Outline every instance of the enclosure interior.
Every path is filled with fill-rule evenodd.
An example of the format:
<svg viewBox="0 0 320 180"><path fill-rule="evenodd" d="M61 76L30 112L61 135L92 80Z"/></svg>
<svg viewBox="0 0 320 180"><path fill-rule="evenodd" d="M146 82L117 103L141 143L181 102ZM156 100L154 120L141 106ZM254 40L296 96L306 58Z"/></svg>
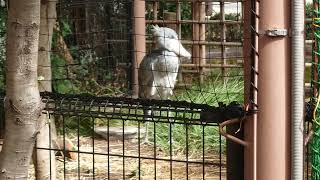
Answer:
<svg viewBox="0 0 320 180"><path fill-rule="evenodd" d="M156 48L154 40L151 34L152 25L174 29L178 34L179 40L192 55L192 59L180 58L179 72L171 100L164 99L152 100L132 98L131 87L138 83L133 80L135 55L139 50L135 50L134 38L141 34L134 34L134 2L123 0L100 0L96 1L76 0L59 0L56 5L57 17L53 33L50 53L51 63L52 79L39 79L39 86L46 81L52 82L52 92L42 93L43 102L47 105L44 111L50 120L55 120L59 144L51 143L49 147L36 147L48 152L55 150L57 157L57 176L61 179L79 178L116 179L137 178L150 179L154 178L163 179L226 179L226 141L219 133L218 120L212 117L210 122L201 118L201 111L210 111L234 101L244 103L244 79L248 77L243 76L243 23L242 2L231 0L197 1L149 0L145 1L145 23L146 55ZM5 28L6 10L4 6L1 10L1 46L5 44ZM146 119L143 112L146 108L153 111L152 115ZM2 68L5 57L4 48L0 48ZM0 87L4 88L4 74L2 70ZM30 168L30 178L34 178L34 169ZM147 132L149 142L143 143ZM49 139L53 136L50 132Z"/></svg>

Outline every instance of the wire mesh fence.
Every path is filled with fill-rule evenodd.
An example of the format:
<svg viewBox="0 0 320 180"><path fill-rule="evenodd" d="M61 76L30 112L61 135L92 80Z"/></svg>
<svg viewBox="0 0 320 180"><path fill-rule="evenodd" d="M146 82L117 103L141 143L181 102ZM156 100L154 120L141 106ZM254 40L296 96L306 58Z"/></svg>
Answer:
<svg viewBox="0 0 320 180"><path fill-rule="evenodd" d="M71 140L77 147L73 154L78 157L73 166L63 158L63 178L88 176L92 178L99 178L106 176L110 179L142 178L185 179L226 179L226 141L218 132L218 122L205 122L201 114L207 105L218 107L218 102L229 103L233 101L243 101L242 41L241 26L241 10L238 2L213 4L212 8L221 11L204 17L203 11L210 2L200 2L196 3L188 2L179 3L167 1L146 1L146 16L146 35L134 32L133 1L107 1L75 3L76 2L59 1L58 8L58 18L60 29L69 30L64 38L74 63L69 63L60 55L63 62L52 68L57 73L53 72L53 91L60 93L85 93L97 95L107 95L121 98L113 100L109 99L100 100L96 99L63 99L53 104L60 104L51 110L55 118L58 131L64 137L72 133L75 138ZM150 104L153 101L128 100L132 97L131 87L138 84L132 77L136 67L143 70L144 66L134 65L139 62L136 58L136 53L152 54L157 47L157 41L152 32L152 25L157 25L161 27L168 27L176 31L178 35L178 40L192 55L192 59L180 58L178 71L170 71L167 65L164 71L165 79L173 72L177 77L176 87L170 85L170 97L164 95L154 98L160 100ZM137 49L133 42L137 36L145 36L147 45L145 49ZM224 4L234 4L237 11L226 16L224 12ZM143 75L143 78L156 77L154 70ZM98 130L103 131L105 140L98 140ZM127 138L127 131L135 131L134 138ZM152 84L159 95L163 87ZM168 23L174 13L177 19ZM189 106L195 104L205 104L196 108ZM83 140L85 135L90 137L86 144ZM169 57L164 56L165 62L169 63ZM60 51L53 50L51 54L56 54ZM140 90L144 90L140 83ZM187 101L191 103L177 103ZM129 99L123 100L123 96ZM82 145L87 148L81 149ZM175 101L164 101L168 99Z"/></svg>
<svg viewBox="0 0 320 180"><path fill-rule="evenodd" d="M58 156L56 173L58 179L193 179L226 179L226 141L219 133L219 123L231 118L241 118L246 112L238 103L244 102L244 78L254 80L257 70L252 66L252 72L245 77L243 72L244 54L242 53L243 31L242 1L182 1L145 1L146 8L140 10L145 12L145 23L146 34L138 34L133 31L137 17L133 17L134 1L114 0L59 0L53 13L41 18L56 22L51 32L40 34L51 42L50 49L40 49L49 54L50 60L48 64L39 63L39 67L51 72L51 76L44 73L38 76L40 90L49 92L41 94L46 107L44 111L48 116L48 123L55 121L57 136L55 141L55 131L51 126L48 136L50 143L50 147L37 147L38 150L46 151L50 157L52 151ZM165 66L163 71L165 75L163 82L171 72L176 76L168 87L154 84L149 84L158 94L161 89L168 89L170 96L149 97L149 99L133 98L132 86L140 85L140 91L144 87L134 80L135 67L141 70L141 66L135 66L137 53L151 54L161 48L157 47L157 40L152 31L154 25L172 28L177 34L177 41L193 56L189 59L179 56L178 69L172 72ZM142 36L146 41L146 48L138 51L134 43L137 36ZM154 78L156 69L144 74L143 78ZM249 93L258 90L254 83ZM164 55L165 63L171 57ZM250 102L254 103L254 96L250 96ZM34 178L33 170L31 170L30 179ZM2 30L4 38L6 29ZM4 82L0 86L4 88ZM55 167L51 167L52 173Z"/></svg>
<svg viewBox="0 0 320 180"><path fill-rule="evenodd" d="M133 50L132 49L132 17L131 13L132 7L132 1L68 1L60 0L57 5L57 15L58 27L53 35L52 54L51 52L53 75L52 80L54 91L62 93L88 93L100 95L124 92L129 89L130 74L129 70L121 68L119 64L127 64L131 62Z"/></svg>
<svg viewBox="0 0 320 180"><path fill-rule="evenodd" d="M258 32L257 27L259 16L256 11L257 1L251 0L250 27L244 27L242 1L228 0L179 1L171 0L145 0L145 17L138 17L145 19L146 34L137 34L133 31L136 20L133 15L134 1L114 0L59 0L55 8L57 16L44 17L56 21L52 34L41 34L52 40L51 48L46 50L50 55L50 64L40 66L51 69L52 77L48 78L39 76L39 84L43 91L52 91L40 85L49 82L53 92L42 94L46 107L44 112L48 114L49 121L56 120L58 139L47 147L37 147L47 152L54 151L58 157L56 174L59 179L135 179L226 179L227 164L226 153L228 147L225 139L220 136L218 126L222 121L234 117L239 118L244 113L243 108L239 111L241 115L232 116L234 109L227 105L235 101L242 103L245 95L252 109L257 109L256 98L257 94L258 58L257 46ZM138 68L136 57L137 52L151 54L157 47L157 41L152 32L152 25L172 28L177 34L178 40L192 55L191 59L179 57L179 70L172 72L177 74L175 85L169 98L161 97L155 100L132 99L132 86L139 84L133 80L134 67ZM5 24L7 7L1 6L0 11L0 71L0 88L4 90ZM305 179L311 179L310 146L306 150ZM143 51L135 49L134 38L142 35L146 40L146 47ZM243 53L243 40L250 37L243 35L243 28L249 28L251 43L246 47L250 53ZM245 78L250 82L250 89L243 95ZM245 74L242 66L246 63L250 64L249 73ZM306 126L307 133L311 128L309 122ZM49 134L50 143L54 134ZM30 179L34 178L34 174L30 173ZM311 25L307 25L307 29L311 30ZM312 38L309 32L306 38ZM4 129L3 120L0 129ZM245 63L246 57L250 61Z"/></svg>
<svg viewBox="0 0 320 180"><path fill-rule="evenodd" d="M243 61L242 48L242 34L241 29L242 19L240 2L223 2L219 3L205 2L198 4L200 9L205 9L209 4L214 12L207 16L201 12L202 19L197 18L192 7L197 5L191 2L155 1L146 1L146 39L147 47L143 50L136 50L133 44L135 36L142 36L133 33L133 24L135 20L132 16L132 1L96 1L88 3L84 1L62 1L57 6L59 27L53 35L52 56L52 63L53 75L52 79L54 92L63 93L88 93L97 95L132 96L131 87L139 84L132 79L133 68L138 66L132 66L139 61L134 59L137 52L149 54L155 49L155 41L151 34L152 25L158 24L160 26L173 28L177 33L179 40L192 55L192 59L180 58L177 81L171 99L180 100L187 100L191 102L215 104L220 101L231 102L235 100L243 101L243 74L242 65ZM224 6L232 6L232 13L224 14ZM173 14L181 19L170 20ZM67 48L61 50L63 46Z"/></svg>
<svg viewBox="0 0 320 180"><path fill-rule="evenodd" d="M63 179L75 178L118 179L136 178L143 179L211 179L226 179L225 141L218 132L218 119L212 119L205 121L201 112L205 111L204 106L183 102L179 103L173 102L133 100L129 98L122 98L83 96L54 94L43 94L43 101L46 105L45 109L51 118L54 118L58 125L57 129L61 134L61 147L56 147L53 143L51 148L45 147L37 147L46 151L51 150L62 151L63 156L57 159L57 177ZM153 109L153 113L149 120L145 121L143 111L146 107ZM146 123L149 124L149 140L146 144L144 140ZM223 112L226 108L213 108L207 105L208 111ZM169 112L174 113L173 117L168 117ZM70 149L70 144L75 145Z"/></svg>

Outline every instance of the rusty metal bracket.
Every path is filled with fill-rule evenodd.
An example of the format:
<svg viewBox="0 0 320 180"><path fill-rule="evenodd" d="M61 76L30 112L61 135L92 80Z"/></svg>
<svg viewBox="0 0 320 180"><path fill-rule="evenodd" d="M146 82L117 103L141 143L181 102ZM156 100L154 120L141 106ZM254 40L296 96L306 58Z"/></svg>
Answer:
<svg viewBox="0 0 320 180"><path fill-rule="evenodd" d="M201 112L201 120L207 122L212 122L219 123L219 130L221 135L230 140L236 143L245 146L249 145L247 144L249 143L245 141L227 133L224 131L224 127L228 126L228 125L240 123L240 125L241 125L247 115L250 115L255 113L258 111L255 109L249 109L249 105L242 105L236 102L233 102L228 105L223 104L219 102L219 108L208 110ZM237 133L240 129L239 130L234 133Z"/></svg>
<svg viewBox="0 0 320 180"><path fill-rule="evenodd" d="M228 120L224 122L219 125L219 131L221 135L225 137L225 138L230 140L236 143L244 146L248 146L248 142L245 141L241 139L229 134L224 131L224 127L226 127L228 125L234 124L241 123L242 119L234 119L232 120Z"/></svg>

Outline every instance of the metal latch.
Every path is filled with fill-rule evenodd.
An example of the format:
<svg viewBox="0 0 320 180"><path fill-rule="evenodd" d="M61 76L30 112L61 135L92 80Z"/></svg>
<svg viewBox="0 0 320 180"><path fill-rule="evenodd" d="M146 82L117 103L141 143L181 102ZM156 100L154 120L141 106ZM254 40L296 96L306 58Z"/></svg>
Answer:
<svg viewBox="0 0 320 180"><path fill-rule="evenodd" d="M266 35L272 37L283 37L288 35L288 30L286 29L269 29L271 30L266 30Z"/></svg>

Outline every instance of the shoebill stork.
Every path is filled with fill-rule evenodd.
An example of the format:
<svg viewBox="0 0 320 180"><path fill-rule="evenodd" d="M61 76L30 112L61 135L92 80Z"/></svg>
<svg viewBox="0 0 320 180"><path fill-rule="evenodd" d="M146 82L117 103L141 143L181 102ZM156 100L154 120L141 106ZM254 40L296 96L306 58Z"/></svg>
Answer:
<svg viewBox="0 0 320 180"><path fill-rule="evenodd" d="M151 52L144 57L140 65L138 73L139 83L139 97L149 99L165 100L169 99L173 95L173 91L178 73L180 61L179 57L185 57L189 59L191 58L191 54L183 47L180 41L176 32L172 29L164 27L153 26L151 31L153 36L155 39L157 48L152 50ZM150 108L144 110L145 121L146 120L151 120L150 116L152 115ZM146 123L145 139L144 142L148 142L148 121Z"/></svg>

